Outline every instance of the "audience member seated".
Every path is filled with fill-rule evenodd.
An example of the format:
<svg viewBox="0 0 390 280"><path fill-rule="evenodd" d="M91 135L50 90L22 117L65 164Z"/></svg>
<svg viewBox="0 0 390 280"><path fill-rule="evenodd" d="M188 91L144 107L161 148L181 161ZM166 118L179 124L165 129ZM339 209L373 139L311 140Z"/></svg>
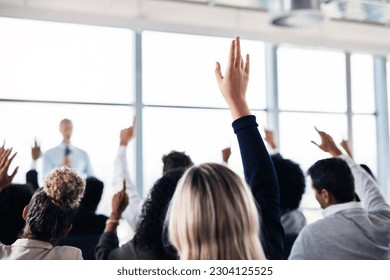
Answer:
<svg viewBox="0 0 390 280"><path fill-rule="evenodd" d="M241 180L239 176L224 165L213 163L206 163L189 169L180 181L172 199L167 220L169 241L177 249L180 259L278 259L282 258L284 234L280 219L279 192L276 176L272 163L257 128L256 118L251 114L245 99L245 95L249 76L249 57L247 55L245 65L241 55L239 37L232 41L228 65L225 76L222 76L219 62L216 67L216 74L219 87L230 109L233 120L233 127L238 139L244 168L245 178L251 189ZM261 226L259 221L260 215L256 207L256 201L261 213ZM260 239L260 228L262 233L262 245Z"/></svg>
<svg viewBox="0 0 390 280"><path fill-rule="evenodd" d="M287 259L290 253L293 244L300 231L306 226L306 219L302 212L298 209L303 195L305 191L305 177L302 170L298 164L288 159L283 158L279 152L271 155L271 158L277 175L279 186L279 191L281 211L282 216L281 217L282 224L285 232L284 259ZM277 147L274 132L270 130L265 129L265 140L272 151L276 151Z"/></svg>
<svg viewBox="0 0 390 280"><path fill-rule="evenodd" d="M136 231L134 238L119 248L118 238L116 234L116 229L122 213L127 205L128 199L124 189L113 197L112 206L112 213L107 221L107 225L96 249L96 259L129 259L136 260L147 259L151 260L160 259L177 259L175 251L170 248L165 246L163 240L163 230L166 212L179 180L184 173L184 169L177 168L164 174L154 185L150 193L143 206L139 224Z"/></svg>
<svg viewBox="0 0 390 280"><path fill-rule="evenodd" d="M134 231L136 230L139 222L144 201L138 192L130 177L127 159L127 146L131 139L135 136L136 124L136 117L134 117L132 126L122 130L120 133L120 144L114 166L114 180L113 185L119 189L124 179L127 187L126 192L129 198L130 203L123 213L123 217L129 224ZM184 168L185 169L193 165L191 158L183 152L173 151L162 157L163 165L163 174L170 171L178 168L180 169Z"/></svg>
<svg viewBox="0 0 390 280"><path fill-rule="evenodd" d="M377 182L365 171L348 156L343 155L334 142L331 136L322 131L317 130L321 138L321 144L317 146L324 151L329 153L334 157L318 161L309 169L308 173L312 180L312 186L315 192L316 199L324 210L324 218L304 228L299 235L291 251L290 259L327 259L331 260L344 259L362 259L366 260L375 259L390 259L390 208L381 194ZM361 203L354 201L355 191L361 199Z"/></svg>
<svg viewBox="0 0 390 280"><path fill-rule="evenodd" d="M24 227L25 223L24 219L22 217L23 210L26 205L28 205L34 192L33 187L28 184L11 184L0 193L0 225L1 223L0 232L0 242L6 245L10 245L16 241Z"/></svg>
<svg viewBox="0 0 390 280"><path fill-rule="evenodd" d="M25 207L22 215L26 222L21 239L16 240L12 245L5 245L0 243L0 259L23 259L27 260L40 259L82 259L81 251L76 248L65 246L54 246L60 238L67 235L72 227L72 222L76 214L79 202L83 194L85 185L84 181L79 177L75 171L66 167L55 169L55 170L48 175L42 188L36 191L31 200L28 206ZM9 153L5 153L5 158L2 154L0 158L0 166L3 167L3 162L6 161L6 171L12 158L8 158ZM1 167L0 182L8 181L9 177L5 170L5 177ZM3 190L3 184L0 184L0 190Z"/></svg>
<svg viewBox="0 0 390 280"><path fill-rule="evenodd" d="M100 236L104 230L106 221L108 217L104 215L99 215L95 213L102 197L104 186L103 182L94 177L86 178L86 184L84 196L81 200L79 208L73 223L73 227L68 236L61 238L58 244L61 245L67 245L76 247L82 250L83 258L88 260L95 259L95 248L98 243Z"/></svg>

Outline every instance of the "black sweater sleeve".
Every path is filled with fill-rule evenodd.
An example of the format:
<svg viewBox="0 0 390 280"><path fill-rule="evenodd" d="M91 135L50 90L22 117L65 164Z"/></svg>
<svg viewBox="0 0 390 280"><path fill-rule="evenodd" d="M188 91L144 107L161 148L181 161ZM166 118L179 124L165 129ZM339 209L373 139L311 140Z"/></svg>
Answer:
<svg viewBox="0 0 390 280"><path fill-rule="evenodd" d="M244 169L245 179L251 189L259 210L261 218L261 225L262 243L265 254L268 259L282 259L282 255L284 243L284 233L281 221L279 194L279 187L274 167L258 130L255 116L245 116L234 121L232 125L238 140Z"/></svg>

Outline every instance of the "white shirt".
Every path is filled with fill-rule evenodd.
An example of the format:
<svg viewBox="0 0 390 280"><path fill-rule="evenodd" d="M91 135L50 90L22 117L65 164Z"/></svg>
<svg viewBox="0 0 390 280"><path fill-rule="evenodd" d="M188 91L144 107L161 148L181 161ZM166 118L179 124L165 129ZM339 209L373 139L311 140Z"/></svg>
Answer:
<svg viewBox="0 0 390 280"><path fill-rule="evenodd" d="M122 188L123 180L125 180L126 184L126 191L129 198L129 204L123 213L123 217L130 225L134 232L135 231L139 222L143 201L131 179L130 176L127 159L127 146L120 146L117 155L115 159L114 168L114 179L113 184L115 189L119 190Z"/></svg>
<svg viewBox="0 0 390 280"><path fill-rule="evenodd" d="M11 245L5 245L0 242L0 259L3 260L82 260L82 253L80 249L74 247L66 246L54 246L47 242L31 239L18 239Z"/></svg>
<svg viewBox="0 0 390 280"><path fill-rule="evenodd" d="M68 145L70 152L69 156L70 160L70 167L76 170L79 175L85 178L93 176L93 172L89 157L85 151L80 149L76 147L69 143ZM49 150L44 154L43 161L43 179L54 169L63 165L65 157L65 152L66 146L63 142L60 145L54 148Z"/></svg>

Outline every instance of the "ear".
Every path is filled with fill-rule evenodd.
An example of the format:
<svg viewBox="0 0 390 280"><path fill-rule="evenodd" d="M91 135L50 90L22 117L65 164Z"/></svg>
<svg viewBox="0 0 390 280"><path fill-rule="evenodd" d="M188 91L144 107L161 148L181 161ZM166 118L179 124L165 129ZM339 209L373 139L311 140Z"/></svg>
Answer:
<svg viewBox="0 0 390 280"><path fill-rule="evenodd" d="M321 191L321 195L326 206L329 206L331 201L331 195L327 190L323 188Z"/></svg>
<svg viewBox="0 0 390 280"><path fill-rule="evenodd" d="M23 220L27 221L26 220L29 209L28 205L26 206L25 206L23 210L22 215Z"/></svg>
<svg viewBox="0 0 390 280"><path fill-rule="evenodd" d="M63 236L64 237L66 237L69 233L71 230L73 226L73 224L70 224L65 230Z"/></svg>

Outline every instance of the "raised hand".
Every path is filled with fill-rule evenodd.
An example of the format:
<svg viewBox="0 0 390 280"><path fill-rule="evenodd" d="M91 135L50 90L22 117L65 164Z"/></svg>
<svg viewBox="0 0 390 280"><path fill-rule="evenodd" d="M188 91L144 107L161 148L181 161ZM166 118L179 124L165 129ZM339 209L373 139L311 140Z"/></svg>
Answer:
<svg viewBox="0 0 390 280"><path fill-rule="evenodd" d="M275 138L274 132L272 130L264 129L265 135L265 139L264 139L272 149L276 149L277 147L276 143Z"/></svg>
<svg viewBox="0 0 390 280"><path fill-rule="evenodd" d="M41 151L40 146L37 141L38 140L34 139L34 145L31 149L31 151L32 159L35 160L39 159L41 156Z"/></svg>
<svg viewBox="0 0 390 280"><path fill-rule="evenodd" d="M225 73L224 77L221 72L221 67L219 62L216 63L215 73L219 88L231 111L232 116L234 120L244 116L250 115L250 111L246 102L246 98L245 97L249 78L250 64L249 55L246 55L245 64L241 55L240 38L236 36L236 39L232 41L230 49L228 64Z"/></svg>
<svg viewBox="0 0 390 280"><path fill-rule="evenodd" d="M350 144L348 140L343 139L340 143L341 146L346 152L349 156L351 158L353 158L353 156L352 152L350 148Z"/></svg>
<svg viewBox="0 0 390 280"><path fill-rule="evenodd" d="M13 148L4 150L4 144L1 151L0 160L0 192L10 184L15 176L19 167L16 167L12 174L8 176L8 170L10 165L15 157L17 153L16 152L13 156L9 157L12 151L12 149Z"/></svg>
<svg viewBox="0 0 390 280"><path fill-rule="evenodd" d="M123 212L129 204L129 200L128 196L126 192L126 184L124 179L123 181L123 186L122 190L115 194L113 198L112 199L112 212L110 218L111 219L118 220L120 219Z"/></svg>
<svg viewBox="0 0 390 280"><path fill-rule="evenodd" d="M312 141L311 142L317 146L322 150L329 153L333 156L335 157L341 155L342 153L336 145L332 137L328 134L324 132L319 130L315 127L316 130L320 136L321 140L321 144L317 144L316 142Z"/></svg>
<svg viewBox="0 0 390 280"><path fill-rule="evenodd" d="M127 146L130 140L135 136L136 126L136 116L134 116L132 125L129 127L125 129L121 130L120 135L120 145L123 146Z"/></svg>
<svg viewBox="0 0 390 280"><path fill-rule="evenodd" d="M229 147L227 147L223 149L222 152L222 158L223 162L228 163L228 161L231 155L231 148Z"/></svg>

